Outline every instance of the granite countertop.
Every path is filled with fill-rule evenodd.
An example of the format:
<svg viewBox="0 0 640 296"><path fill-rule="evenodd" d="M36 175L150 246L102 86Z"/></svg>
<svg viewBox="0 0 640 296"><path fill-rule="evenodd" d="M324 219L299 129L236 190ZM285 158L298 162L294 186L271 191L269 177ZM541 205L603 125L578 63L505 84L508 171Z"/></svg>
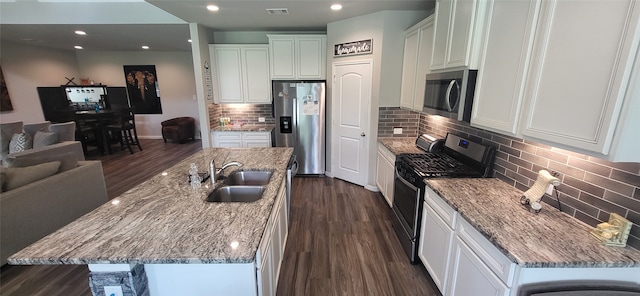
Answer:
<svg viewBox="0 0 640 296"><path fill-rule="evenodd" d="M244 124L246 125L238 126L217 126L212 128L211 130L214 131L223 131L246 132L271 132L275 127L272 125L262 125Z"/></svg>
<svg viewBox="0 0 640 296"><path fill-rule="evenodd" d="M464 218L488 239L510 259L523 267L640 267L640 252L628 246L623 248L619 247L604 246L589 234L591 227L549 205L543 203L543 210L538 214L531 212L519 202L523 192L497 179L491 178L469 179L441 178L439 179L425 179L426 183Z"/></svg>
<svg viewBox="0 0 640 296"><path fill-rule="evenodd" d="M9 263L21 265L44 264L171 263L245 263L254 261L257 249L280 188L285 179L287 163L293 152L291 147L238 149L210 148L196 153L160 174L153 177L48 236L8 258ZM211 189L207 182L200 189L191 189L188 180L189 163L196 163L201 172L206 172L211 158L219 166L230 161L242 161L245 170L273 170L273 174L261 199L251 203L210 203L204 201ZM230 167L223 172L227 174L238 167ZM231 242L238 242L236 249L231 246Z"/></svg>
<svg viewBox="0 0 640 296"><path fill-rule="evenodd" d="M415 146L415 142L417 137L380 137L377 141L387 148L396 155L408 153L426 153Z"/></svg>

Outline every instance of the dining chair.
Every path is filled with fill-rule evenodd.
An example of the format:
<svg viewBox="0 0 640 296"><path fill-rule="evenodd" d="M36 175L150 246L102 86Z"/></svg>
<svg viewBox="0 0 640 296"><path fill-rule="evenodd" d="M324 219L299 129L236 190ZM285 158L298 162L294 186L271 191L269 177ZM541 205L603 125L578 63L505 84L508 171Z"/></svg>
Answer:
<svg viewBox="0 0 640 296"><path fill-rule="evenodd" d="M141 152L143 150L139 141L135 121L135 112L134 108L125 107L115 110L115 113L113 123L107 125L107 130L117 137L120 143L122 150L126 146L130 153L133 154L132 146L137 146Z"/></svg>

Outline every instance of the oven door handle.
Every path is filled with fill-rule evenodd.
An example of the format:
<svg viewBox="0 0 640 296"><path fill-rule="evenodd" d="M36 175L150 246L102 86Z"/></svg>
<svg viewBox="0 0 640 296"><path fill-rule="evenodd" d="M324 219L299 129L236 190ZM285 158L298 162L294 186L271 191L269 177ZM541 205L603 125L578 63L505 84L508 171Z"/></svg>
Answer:
<svg viewBox="0 0 640 296"><path fill-rule="evenodd" d="M417 191L418 189L418 188L410 183L400 176L397 167L395 170L396 179L397 178L403 183L414 191Z"/></svg>

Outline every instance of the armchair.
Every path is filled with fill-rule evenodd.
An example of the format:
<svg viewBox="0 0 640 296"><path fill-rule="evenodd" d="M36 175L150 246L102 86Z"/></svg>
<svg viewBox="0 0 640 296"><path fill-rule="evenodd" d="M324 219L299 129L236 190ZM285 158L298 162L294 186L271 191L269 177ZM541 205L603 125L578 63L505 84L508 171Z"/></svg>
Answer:
<svg viewBox="0 0 640 296"><path fill-rule="evenodd" d="M168 139L182 143L189 139L195 140L195 119L191 117L178 117L161 122L162 128L162 136L165 143L166 143Z"/></svg>

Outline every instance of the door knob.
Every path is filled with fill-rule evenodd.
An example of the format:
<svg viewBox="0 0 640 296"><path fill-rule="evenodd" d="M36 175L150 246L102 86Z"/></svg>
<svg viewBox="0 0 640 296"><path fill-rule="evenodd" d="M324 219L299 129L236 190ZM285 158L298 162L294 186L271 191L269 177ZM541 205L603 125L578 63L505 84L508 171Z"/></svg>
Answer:
<svg viewBox="0 0 640 296"><path fill-rule="evenodd" d="M365 133L363 131L360 136L363 137L365 137Z"/></svg>

